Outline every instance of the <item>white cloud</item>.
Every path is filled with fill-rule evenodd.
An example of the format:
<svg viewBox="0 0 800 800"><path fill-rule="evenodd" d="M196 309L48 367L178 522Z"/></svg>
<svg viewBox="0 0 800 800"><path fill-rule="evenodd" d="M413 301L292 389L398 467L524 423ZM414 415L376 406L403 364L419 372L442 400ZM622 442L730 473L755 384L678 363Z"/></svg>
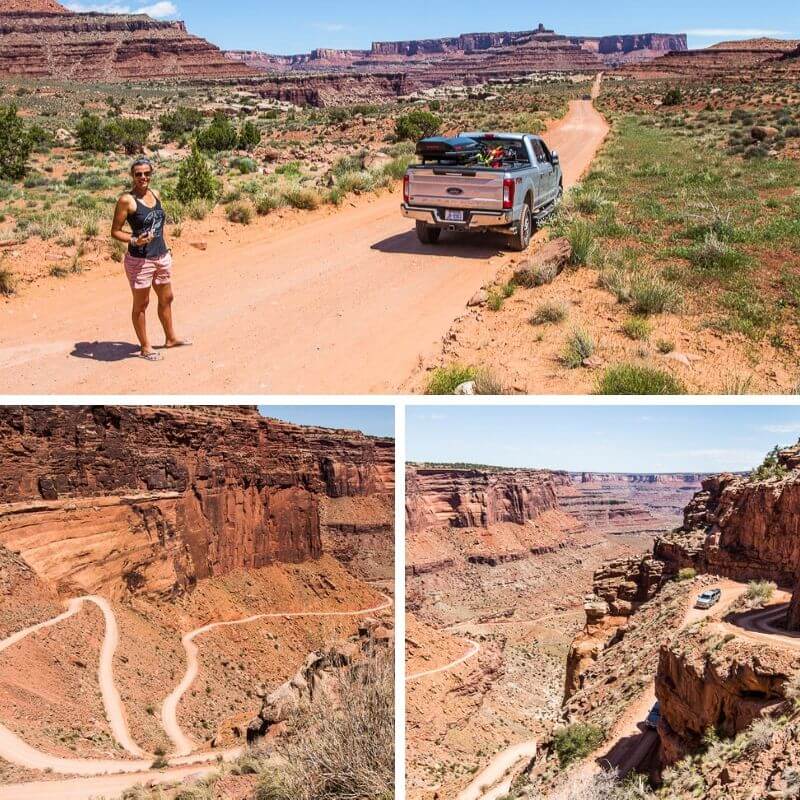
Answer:
<svg viewBox="0 0 800 800"><path fill-rule="evenodd" d="M79 13L97 12L111 14L145 14L157 19L174 18L178 16L178 7L169 0L158 0L157 2L135 8L129 5L114 2L110 3L87 4L77 2L67 3L66 7L70 10Z"/></svg>
<svg viewBox="0 0 800 800"><path fill-rule="evenodd" d="M791 434L800 433L800 421L793 423L765 425L760 427L759 429L766 432L777 434Z"/></svg>
<svg viewBox="0 0 800 800"><path fill-rule="evenodd" d="M313 24L315 28L328 32L340 32L349 29L349 26L343 23L329 22L314 22Z"/></svg>
<svg viewBox="0 0 800 800"><path fill-rule="evenodd" d="M697 29L691 29L686 32L692 36L711 38L718 37L741 37L745 38L754 37L764 37L787 36L791 34L787 31L752 28L701 28Z"/></svg>

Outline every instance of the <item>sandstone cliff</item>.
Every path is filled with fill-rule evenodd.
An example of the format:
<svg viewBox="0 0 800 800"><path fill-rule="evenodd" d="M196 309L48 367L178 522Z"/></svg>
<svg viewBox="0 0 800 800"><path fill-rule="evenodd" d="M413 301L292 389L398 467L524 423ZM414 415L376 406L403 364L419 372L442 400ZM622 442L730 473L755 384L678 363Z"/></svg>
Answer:
<svg viewBox="0 0 800 800"><path fill-rule="evenodd" d="M277 562L298 562L321 555L319 499L369 495L389 496L393 490L393 442L350 432L301 427L263 418L253 409L69 407L41 408L0 408L0 543L22 556L40 576L59 585L118 597L131 590L168 595L187 589L200 579Z"/></svg>
<svg viewBox="0 0 800 800"><path fill-rule="evenodd" d="M62 80L109 80L138 78L227 77L252 74L250 66L227 59L219 49L205 40L188 33L183 22L159 21L142 14L72 13L52 0L42 4L23 4L16 0L0 0L0 74L56 78Z"/></svg>
<svg viewBox="0 0 800 800"><path fill-rule="evenodd" d="M486 527L495 523L508 522L520 524L535 519L544 511L556 509L558 503L555 492L556 481L552 472L533 470L519 470L494 472L448 468L411 467L407 468L406 487L407 526L409 530L419 530L432 525L443 525L451 527Z"/></svg>

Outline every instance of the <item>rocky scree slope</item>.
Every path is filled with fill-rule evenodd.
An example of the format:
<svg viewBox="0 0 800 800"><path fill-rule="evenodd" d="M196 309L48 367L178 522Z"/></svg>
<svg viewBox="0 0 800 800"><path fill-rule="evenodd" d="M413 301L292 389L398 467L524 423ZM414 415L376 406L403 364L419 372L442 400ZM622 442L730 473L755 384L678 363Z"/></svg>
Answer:
<svg viewBox="0 0 800 800"><path fill-rule="evenodd" d="M393 491L393 440L367 437L355 432L302 427L261 417L255 409L69 407L65 408L7 408L0 409L0 544L19 554L41 577L68 592L97 592L116 598L135 592L168 597L185 591L201 579L278 563L297 563L321 556L320 502L331 498L390 497Z"/></svg>

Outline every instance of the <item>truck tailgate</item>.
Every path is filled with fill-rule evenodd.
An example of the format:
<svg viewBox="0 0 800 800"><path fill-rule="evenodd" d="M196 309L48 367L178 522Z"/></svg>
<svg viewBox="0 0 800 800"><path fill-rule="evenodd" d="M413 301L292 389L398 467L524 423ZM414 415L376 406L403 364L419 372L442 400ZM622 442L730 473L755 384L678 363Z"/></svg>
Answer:
<svg viewBox="0 0 800 800"><path fill-rule="evenodd" d="M422 168L409 169L409 205L464 209L489 210L498 211L502 210L504 173L502 171L474 170L462 168Z"/></svg>

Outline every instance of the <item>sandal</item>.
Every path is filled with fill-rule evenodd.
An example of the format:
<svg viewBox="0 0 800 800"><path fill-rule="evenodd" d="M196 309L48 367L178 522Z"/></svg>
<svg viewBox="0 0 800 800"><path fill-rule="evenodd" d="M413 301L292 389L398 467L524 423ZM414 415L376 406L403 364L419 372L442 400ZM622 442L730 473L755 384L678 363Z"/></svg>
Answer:
<svg viewBox="0 0 800 800"><path fill-rule="evenodd" d="M181 347L185 347L192 346L193 342L190 340L180 340L174 344L170 345L166 344L164 345L163 349L172 349Z"/></svg>
<svg viewBox="0 0 800 800"><path fill-rule="evenodd" d="M140 352L139 357L150 362L158 362L163 360L162 354L156 352L152 352L146 355L141 353Z"/></svg>

